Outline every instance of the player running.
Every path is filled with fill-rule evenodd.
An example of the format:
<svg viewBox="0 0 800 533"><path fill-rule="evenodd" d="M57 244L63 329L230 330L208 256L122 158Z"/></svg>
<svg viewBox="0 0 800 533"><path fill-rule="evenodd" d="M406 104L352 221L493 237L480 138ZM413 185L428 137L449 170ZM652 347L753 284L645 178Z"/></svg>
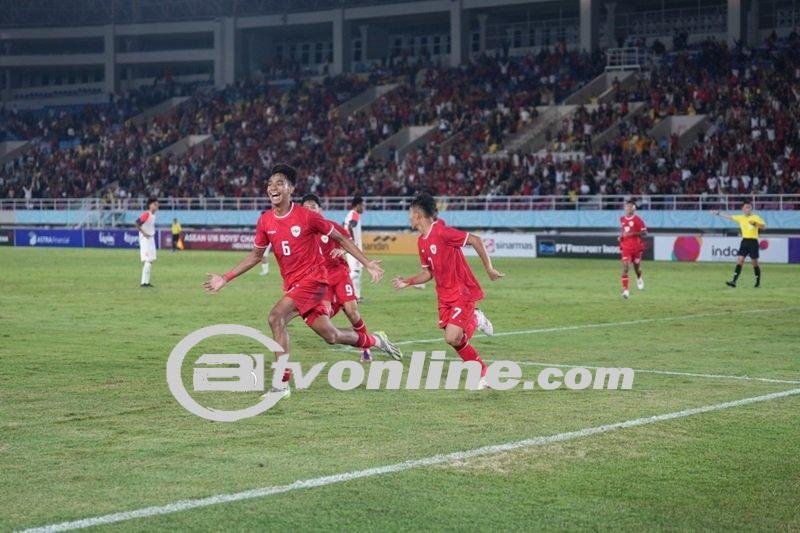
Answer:
<svg viewBox="0 0 800 533"><path fill-rule="evenodd" d="M356 294L351 281L349 268L341 249L336 241L322 234L320 238L320 247L328 274L328 292L326 298L331 304L331 317L335 316L342 309L356 332L367 334L367 330L364 322L359 313ZM322 215L322 209L319 197L313 194L306 194L301 201L302 205L308 209ZM371 362L372 358L369 348L362 349L361 362ZM347 235L347 231L340 225L329 220L336 230L343 235Z"/></svg>
<svg viewBox="0 0 800 533"><path fill-rule="evenodd" d="M716 210L711 214L736 222L740 225L740 229L742 238L737 256L737 262L732 280L726 281L726 285L735 288L739 276L740 276L745 258L749 255L753 266L756 279L754 287L759 289L761 281L761 269L758 261L759 257L759 231L766 227L765 221L759 216L752 213L752 203L749 201L745 201L742 206L743 215L729 215Z"/></svg>
<svg viewBox="0 0 800 533"><path fill-rule="evenodd" d="M288 165L281 164L273 166L267 187L267 194L273 208L262 214L257 223L253 249L248 256L226 274L208 274L204 287L207 292L217 292L234 279L260 263L266 247L271 244L284 282L284 295L270 311L268 320L274 339L285 349L276 356L289 355L290 347L287 325L294 317L301 316L311 329L328 343L354 346L364 349L377 346L397 361L403 357L401 351L391 343L383 332L370 334L336 328L330 321L330 306L325 300L328 289L327 273L319 246L319 236L326 235L355 257L366 267L374 282L380 281L384 273L379 261L369 259L349 240L318 214L290 201L296 177L296 170ZM289 372L283 378L284 386L276 391L289 396Z"/></svg>
<svg viewBox="0 0 800 533"><path fill-rule="evenodd" d="M477 327L489 335L493 334L493 326L482 312L475 307L476 302L484 298L484 293L469 266L461 248L469 243L477 251L490 280L494 281L505 276L494 268L480 237L448 226L438 216L435 199L430 194L421 194L411 202L410 221L412 228L419 231L418 248L423 270L414 276L406 278L396 277L393 281L394 288L401 289L435 279L439 310L439 327L444 329L445 342L452 346L464 361L477 361L481 366L481 377L480 388L486 388L485 375L487 367L476 350L468 343Z"/></svg>
<svg viewBox="0 0 800 533"><path fill-rule="evenodd" d="M625 203L625 215L620 217L621 233L619 237L622 265L621 281L622 285L622 297L626 299L629 297L629 278L628 274L630 265L633 264L637 280L637 289L644 290L644 282L641 269L641 261L644 248L642 237L646 235L647 229L644 221L636 214L636 204L630 200Z"/></svg>
<svg viewBox="0 0 800 533"><path fill-rule="evenodd" d="M152 268L152 264L156 261L156 250L155 235L156 213L159 207L157 199L150 197L147 201L147 210L143 212L135 222L135 225L139 232L139 237L140 259L143 264L140 286L144 288L151 288L154 286L150 282Z"/></svg>
<svg viewBox="0 0 800 533"><path fill-rule="evenodd" d="M363 251L361 214L362 215L364 211L364 199L360 196L355 196L352 201L351 205L351 209L346 216L344 224L348 231L350 237L353 241L358 249ZM350 275L357 299L360 300L362 295L361 290L361 276L362 264L354 257L348 254L347 261L349 267Z"/></svg>

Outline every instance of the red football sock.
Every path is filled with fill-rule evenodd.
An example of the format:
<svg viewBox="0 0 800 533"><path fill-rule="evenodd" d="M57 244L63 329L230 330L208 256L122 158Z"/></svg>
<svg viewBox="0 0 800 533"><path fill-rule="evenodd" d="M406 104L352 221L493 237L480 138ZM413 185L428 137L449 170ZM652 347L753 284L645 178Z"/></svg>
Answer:
<svg viewBox="0 0 800 533"><path fill-rule="evenodd" d="M356 346L360 348L365 349L369 348L377 344L377 343L373 335L364 332L356 331L358 336L358 340Z"/></svg>
<svg viewBox="0 0 800 533"><path fill-rule="evenodd" d="M292 371L290 368L286 368L283 375L282 382L286 383L290 381L292 376Z"/></svg>
<svg viewBox="0 0 800 533"><path fill-rule="evenodd" d="M629 286L629 278L627 274L623 274L621 278L623 290L628 290Z"/></svg>
<svg viewBox="0 0 800 533"><path fill-rule="evenodd" d="M476 350L470 345L466 334L462 339L461 343L455 348L457 352L463 361L477 361L481 366L481 377L485 376L487 369L487 367Z"/></svg>
<svg viewBox="0 0 800 533"><path fill-rule="evenodd" d="M367 335L368 331L364 322L363 319L358 319L360 320L356 323L352 325L354 331L358 333L363 333Z"/></svg>

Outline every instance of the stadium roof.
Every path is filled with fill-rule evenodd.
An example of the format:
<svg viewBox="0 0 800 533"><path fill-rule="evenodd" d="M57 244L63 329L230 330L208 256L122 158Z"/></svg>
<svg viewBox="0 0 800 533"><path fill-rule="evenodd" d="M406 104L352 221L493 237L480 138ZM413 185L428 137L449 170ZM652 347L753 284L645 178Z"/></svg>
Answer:
<svg viewBox="0 0 800 533"><path fill-rule="evenodd" d="M211 19L228 16L244 16L314 11L346 7L398 3L412 0L0 0L0 27L5 28L56 26L75 26L161 22Z"/></svg>

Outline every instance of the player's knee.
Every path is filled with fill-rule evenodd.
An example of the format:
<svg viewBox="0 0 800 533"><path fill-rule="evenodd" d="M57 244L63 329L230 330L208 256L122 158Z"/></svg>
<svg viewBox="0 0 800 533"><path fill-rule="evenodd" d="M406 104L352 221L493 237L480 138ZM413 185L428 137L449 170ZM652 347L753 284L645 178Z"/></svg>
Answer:
<svg viewBox="0 0 800 533"><path fill-rule="evenodd" d="M325 342L330 345L336 344L338 339L337 331L333 330L334 331L326 331L319 334Z"/></svg>
<svg viewBox="0 0 800 533"><path fill-rule="evenodd" d="M445 342L451 346L456 347L460 344L463 337L463 333L449 332L445 332Z"/></svg>
<svg viewBox="0 0 800 533"><path fill-rule="evenodd" d="M270 313L268 317L268 323L271 329L278 329L284 327L285 322L283 316L279 313L273 310Z"/></svg>

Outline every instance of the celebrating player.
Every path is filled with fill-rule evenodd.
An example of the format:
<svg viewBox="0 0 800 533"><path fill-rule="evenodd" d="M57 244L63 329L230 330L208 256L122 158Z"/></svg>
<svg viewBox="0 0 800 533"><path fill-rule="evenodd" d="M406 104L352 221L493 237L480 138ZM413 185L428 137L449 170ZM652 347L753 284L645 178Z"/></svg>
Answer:
<svg viewBox="0 0 800 533"><path fill-rule="evenodd" d="M622 265L621 281L622 285L622 297L626 299L629 297L629 266L633 264L637 280L637 287L640 291L645 288L641 268L641 262L644 246L642 239L647 231L644 221L636 214L636 207L634 201L630 200L625 203L625 215L620 217L621 233L619 237Z"/></svg>
<svg viewBox="0 0 800 533"><path fill-rule="evenodd" d="M355 196L352 201L350 210L345 219L344 224L348 231L351 238L359 250L363 250L361 216L364 210L364 199L360 196ZM350 275L357 299L361 299L361 273L362 265L354 256L348 255L347 262L349 267Z"/></svg>
<svg viewBox="0 0 800 533"><path fill-rule="evenodd" d="M328 289L327 273L319 245L319 236L324 235L335 241L366 267L374 282L378 282L385 274L378 261L369 259L349 240L318 214L290 201L296 176L296 169L288 165L281 164L273 166L267 187L267 194L273 208L262 214L257 222L253 251L227 274L208 274L204 287L209 292L217 292L234 279L261 262L265 250L270 243L284 281L284 295L270 311L268 321L275 341L285 350L275 356L288 355L290 348L287 326L292 319L300 315L310 327L329 344L344 344L366 349L376 345L391 357L398 360L402 358L400 350L391 343L383 332L370 334L336 328L329 319L330 306L325 300ZM289 395L288 373L283 378L285 386L276 392Z"/></svg>
<svg viewBox="0 0 800 533"><path fill-rule="evenodd" d="M469 266L461 248L469 243L476 250L491 281L505 276L494 268L480 237L448 226L438 216L435 199L430 194L421 194L411 202L410 221L412 228L419 231L418 250L423 270L414 276L406 278L396 277L393 281L394 288L399 289L435 280L439 309L439 327L444 329L445 341L454 348L464 361L477 361L481 366L481 388L487 387L484 378L487 368L477 351L468 343L477 327L490 335L494 332L491 323L481 311L475 307L476 302L484 298L484 293Z"/></svg>
<svg viewBox="0 0 800 533"><path fill-rule="evenodd" d="M152 265L156 260L155 228L156 220L156 213L159 207L157 199L150 197L147 201L147 210L143 212L135 222L135 225L139 232L139 238L140 258L143 265L140 286L144 288L151 288L150 278L152 269Z"/></svg>
<svg viewBox="0 0 800 533"><path fill-rule="evenodd" d="M760 230L766 227L765 221L759 216L752 212L752 203L749 201L745 201L742 206L743 215L729 215L716 210L711 214L736 222L740 225L740 229L742 238L737 256L737 262L732 280L725 283L730 287L735 288L739 276L740 276L745 258L749 255L754 269L756 280L754 287L759 289L761 281L761 269L758 261L759 255L759 244L758 239Z"/></svg>
<svg viewBox="0 0 800 533"><path fill-rule="evenodd" d="M335 316L342 308L356 332L367 334L367 330L364 322L359 313L356 294L352 284L348 264L342 254L337 242L322 234L320 238L320 246L328 274L328 293L326 298L331 304L331 317ZM301 201L302 205L308 209L322 215L322 209L319 197L313 194L306 194ZM372 358L369 348L364 348L360 357L362 362L370 362ZM340 225L329 220L340 234L346 235L347 231Z"/></svg>

